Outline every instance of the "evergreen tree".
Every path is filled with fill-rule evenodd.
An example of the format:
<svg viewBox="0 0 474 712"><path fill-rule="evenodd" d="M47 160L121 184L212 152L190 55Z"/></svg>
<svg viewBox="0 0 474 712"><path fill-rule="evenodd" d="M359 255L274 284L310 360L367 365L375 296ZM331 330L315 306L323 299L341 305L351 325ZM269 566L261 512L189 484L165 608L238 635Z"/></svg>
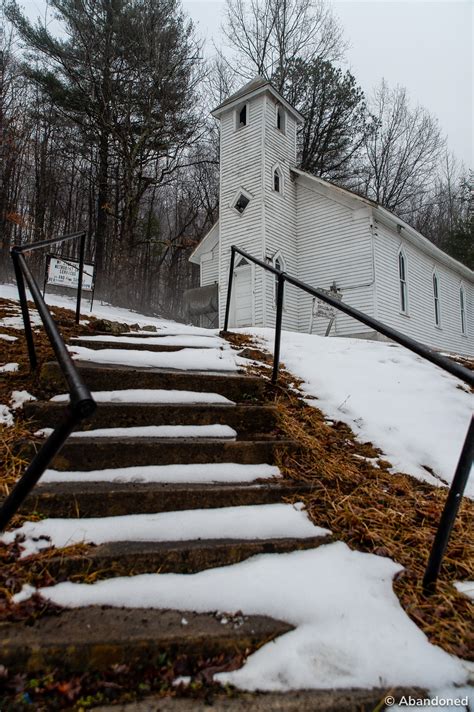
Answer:
<svg viewBox="0 0 474 712"><path fill-rule="evenodd" d="M194 93L197 81L199 48L194 38L192 24L185 20L176 0L49 0L64 35L53 35L46 23L34 25L28 21L14 1L7 3L6 13L30 52L30 60L24 69L28 77L45 93L56 109L79 129L83 140L91 149L90 153L97 184L95 230L96 261L99 275L105 266L104 252L109 232L121 245L113 247L122 265L128 264L133 248L140 199L149 186L160 184L176 167L197 131L200 122L194 112ZM112 175L114 182L113 200L111 189Z"/></svg>

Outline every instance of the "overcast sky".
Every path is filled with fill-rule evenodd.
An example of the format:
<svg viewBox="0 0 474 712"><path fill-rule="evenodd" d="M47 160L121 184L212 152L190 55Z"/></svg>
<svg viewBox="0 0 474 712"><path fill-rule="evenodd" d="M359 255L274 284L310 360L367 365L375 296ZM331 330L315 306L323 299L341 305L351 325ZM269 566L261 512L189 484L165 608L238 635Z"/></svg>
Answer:
<svg viewBox="0 0 474 712"><path fill-rule="evenodd" d="M420 103L439 119L442 129L448 136L448 146L467 167L474 168L473 142L474 110L473 42L474 2L467 0L329 0L344 29L346 39L349 43L346 63L366 93L370 93L383 77L392 85L398 84L407 87L413 103ZM199 31L207 41L207 52L212 52L212 40L219 46L223 41L220 26L223 18L224 0L184 0L183 6L198 26ZM44 12L45 0L19 0L31 17Z"/></svg>

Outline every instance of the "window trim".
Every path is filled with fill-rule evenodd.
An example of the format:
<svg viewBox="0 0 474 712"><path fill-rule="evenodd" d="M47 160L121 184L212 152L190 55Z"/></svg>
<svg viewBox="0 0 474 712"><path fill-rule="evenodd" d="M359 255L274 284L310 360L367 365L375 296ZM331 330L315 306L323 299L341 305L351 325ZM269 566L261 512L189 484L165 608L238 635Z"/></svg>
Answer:
<svg viewBox="0 0 474 712"><path fill-rule="evenodd" d="M234 114L235 131L241 130L245 128L249 125L249 102L244 102L236 107ZM246 123L241 126L240 119L240 115L244 107L246 110Z"/></svg>
<svg viewBox="0 0 474 712"><path fill-rule="evenodd" d="M399 299L400 311L401 314L408 316L408 304L409 306L408 293L407 266L408 262L404 248L400 247L397 258L398 266ZM403 277L402 274L402 264L403 266Z"/></svg>
<svg viewBox="0 0 474 712"><path fill-rule="evenodd" d="M248 204L245 207L243 211L239 211L236 207L236 205L241 195L243 195L250 203L254 197L250 193L240 186L239 188L234 194L229 206L235 213L241 217L246 211Z"/></svg>
<svg viewBox="0 0 474 712"><path fill-rule="evenodd" d="M286 129L287 119L286 112L282 104L277 103L275 107L275 127L282 135L286 135ZM280 114L280 126L278 126L278 118Z"/></svg>
<svg viewBox="0 0 474 712"><path fill-rule="evenodd" d="M281 166L278 162L272 165L271 174L271 184L272 192L283 196L285 191L285 185L284 174ZM278 173L279 177L279 186L280 186L279 190L275 190L275 174Z"/></svg>
<svg viewBox="0 0 474 712"><path fill-rule="evenodd" d="M461 333L463 336L467 336L466 301L466 291L463 283L461 283L459 287L459 303L460 309L461 329Z"/></svg>
<svg viewBox="0 0 474 712"><path fill-rule="evenodd" d="M440 293L440 281L437 269L435 268L432 273L432 283L433 295L434 309L435 325L437 328L441 328L441 316Z"/></svg>

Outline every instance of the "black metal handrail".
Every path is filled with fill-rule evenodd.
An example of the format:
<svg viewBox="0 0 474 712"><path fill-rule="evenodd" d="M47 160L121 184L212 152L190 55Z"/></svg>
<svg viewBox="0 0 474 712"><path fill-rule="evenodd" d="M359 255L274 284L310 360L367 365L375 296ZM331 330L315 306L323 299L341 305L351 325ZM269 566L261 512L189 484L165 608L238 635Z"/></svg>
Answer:
<svg viewBox="0 0 474 712"><path fill-rule="evenodd" d="M12 247L11 252L19 294L31 369L36 370L37 361L26 293L26 282L68 386L70 399L63 422L56 427L37 453L18 482L0 507L0 531L3 531L79 422L93 414L96 408L96 404L89 390L83 381L70 355L37 283L26 262L24 254L54 244L80 238L80 260L76 314L76 323L79 323L86 233L82 231L49 240Z"/></svg>
<svg viewBox="0 0 474 712"><path fill-rule="evenodd" d="M276 316L273 367L271 380L274 385L277 381L279 368L284 289L286 282L321 300L399 344L467 383L470 387L474 389L474 372L407 336L349 305L312 286L261 260L234 245L231 249L231 254L224 326L224 332L228 332L233 277L236 253L277 276ZM474 456L474 419L472 416L461 454L438 527L423 580L423 588L426 593L434 593L442 561L470 473Z"/></svg>

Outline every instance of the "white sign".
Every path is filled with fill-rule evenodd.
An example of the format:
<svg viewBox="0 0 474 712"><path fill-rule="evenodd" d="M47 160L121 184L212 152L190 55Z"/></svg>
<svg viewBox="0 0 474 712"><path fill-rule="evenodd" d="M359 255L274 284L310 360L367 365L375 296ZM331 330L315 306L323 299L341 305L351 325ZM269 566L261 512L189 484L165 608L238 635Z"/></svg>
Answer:
<svg viewBox="0 0 474 712"><path fill-rule="evenodd" d="M315 297L313 304L313 315L316 317L323 317L329 319L335 318L337 312L336 308L321 300ZM327 290L319 288L321 289L318 290L337 300L340 301L342 300L342 294L335 289L331 289Z"/></svg>
<svg viewBox="0 0 474 712"><path fill-rule="evenodd" d="M323 317L329 319L333 319L336 315L336 309L330 305L316 298L314 308L314 317Z"/></svg>
<svg viewBox="0 0 474 712"><path fill-rule="evenodd" d="M71 288L77 288L79 275L79 262L67 261L65 259L51 258L49 264L47 283L53 285ZM82 285L82 289L86 291L92 291L93 287L94 265L84 264L83 278Z"/></svg>

